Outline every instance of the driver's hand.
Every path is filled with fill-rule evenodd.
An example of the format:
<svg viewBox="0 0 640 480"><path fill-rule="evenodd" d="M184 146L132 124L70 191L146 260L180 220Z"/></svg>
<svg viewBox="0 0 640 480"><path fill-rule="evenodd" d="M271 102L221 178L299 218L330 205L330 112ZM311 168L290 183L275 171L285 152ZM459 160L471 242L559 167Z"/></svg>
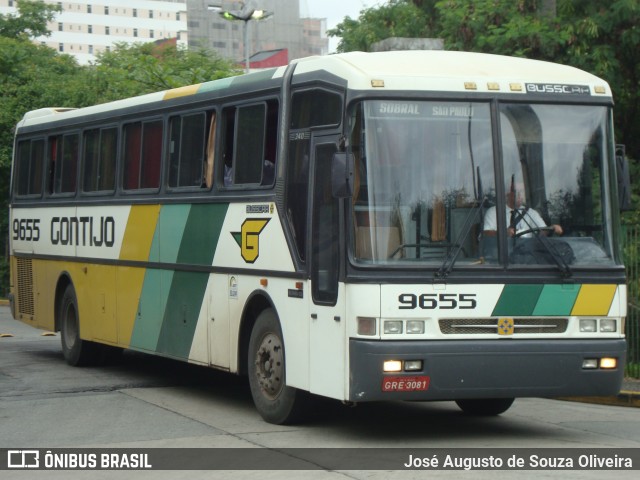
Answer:
<svg viewBox="0 0 640 480"><path fill-rule="evenodd" d="M556 224L552 225L554 229L554 233L557 235L561 235L563 234L563 230L561 226Z"/></svg>
<svg viewBox="0 0 640 480"><path fill-rule="evenodd" d="M511 227L510 226L507 230L508 235L509 237L513 237L514 236L516 232L515 228Z"/></svg>

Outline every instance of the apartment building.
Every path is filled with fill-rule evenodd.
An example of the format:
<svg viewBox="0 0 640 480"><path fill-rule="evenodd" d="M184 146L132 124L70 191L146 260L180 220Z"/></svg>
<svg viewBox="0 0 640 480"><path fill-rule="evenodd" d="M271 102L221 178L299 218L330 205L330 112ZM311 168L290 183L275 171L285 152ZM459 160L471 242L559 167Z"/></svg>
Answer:
<svg viewBox="0 0 640 480"><path fill-rule="evenodd" d="M224 0L77 0L65 1L43 0L48 3L61 5L62 11L49 26L52 35L39 37L34 40L60 52L75 56L81 64L87 64L95 60L95 55L111 48L117 42L146 42L175 38L178 45L207 48L217 52L220 56L241 62L245 57L245 47L243 39L244 22L226 20L218 15ZM313 55L323 55L328 53L329 44L326 35L326 19L300 18L299 0L258 0L255 5L272 13L268 20L248 22L248 50L250 56L262 51L284 49L288 50L288 60ZM0 14L16 13L16 0L0 0Z"/></svg>
<svg viewBox="0 0 640 480"><path fill-rule="evenodd" d="M116 42L147 42L165 39L176 39L179 45L188 46L187 17L186 3L182 0L178 1L166 0L162 1L148 0L81 0L63 1L43 0L47 3L56 4L62 6L62 11L48 26L52 35L37 37L34 41L51 47L62 53L73 55L83 64L90 63L98 53L110 49ZM0 13L14 13L16 4L15 0L0 0Z"/></svg>

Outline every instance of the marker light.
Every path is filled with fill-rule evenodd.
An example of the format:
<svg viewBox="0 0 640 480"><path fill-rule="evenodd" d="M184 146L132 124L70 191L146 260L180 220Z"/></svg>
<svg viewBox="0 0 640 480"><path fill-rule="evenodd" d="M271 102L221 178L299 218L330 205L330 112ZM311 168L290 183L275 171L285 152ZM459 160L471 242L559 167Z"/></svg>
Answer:
<svg viewBox="0 0 640 480"><path fill-rule="evenodd" d="M595 319L581 319L579 323L579 328L580 332L585 333L593 333L597 331L597 320Z"/></svg>
<svg viewBox="0 0 640 480"><path fill-rule="evenodd" d="M391 321L388 320L384 321L384 334L402 334L403 330L403 322L401 321Z"/></svg>
<svg viewBox="0 0 640 480"><path fill-rule="evenodd" d="M600 359L600 368L603 369L613 369L617 368L617 359L615 358L606 357Z"/></svg>
<svg viewBox="0 0 640 480"><path fill-rule="evenodd" d="M600 332L607 333L609 333L616 332L617 328L617 321L614 319L606 319L606 318L600 320Z"/></svg>
<svg viewBox="0 0 640 480"><path fill-rule="evenodd" d="M402 371L402 362L398 360L388 360L384 362L383 367L383 371L386 372L398 372Z"/></svg>
<svg viewBox="0 0 640 480"><path fill-rule="evenodd" d="M376 319L372 317L357 317L357 331L358 335L372 336L376 335Z"/></svg>

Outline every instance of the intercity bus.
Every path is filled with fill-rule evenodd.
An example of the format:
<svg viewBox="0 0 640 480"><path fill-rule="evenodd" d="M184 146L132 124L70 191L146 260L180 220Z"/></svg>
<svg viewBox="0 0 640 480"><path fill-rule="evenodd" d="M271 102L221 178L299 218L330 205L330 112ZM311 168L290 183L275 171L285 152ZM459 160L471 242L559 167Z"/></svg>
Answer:
<svg viewBox="0 0 640 480"><path fill-rule="evenodd" d="M10 211L12 312L15 318L38 328L60 332L64 357L70 365L88 365L112 349L131 349L248 376L254 403L266 422L298 422L313 394L347 402L452 400L470 414L496 415L508 410L515 397L599 396L617 393L624 375L626 287L619 243L620 176L616 168L611 89L604 80L566 65L466 52L401 51L378 53L357 52L298 60L282 67L80 109L47 108L26 113L16 129ZM493 215L493 231L484 226Z"/></svg>

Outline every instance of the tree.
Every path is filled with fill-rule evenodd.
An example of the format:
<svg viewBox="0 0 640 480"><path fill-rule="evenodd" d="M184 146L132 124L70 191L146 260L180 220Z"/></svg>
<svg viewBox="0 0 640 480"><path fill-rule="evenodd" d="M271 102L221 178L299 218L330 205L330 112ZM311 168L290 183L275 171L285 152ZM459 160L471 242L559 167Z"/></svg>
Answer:
<svg viewBox="0 0 640 480"><path fill-rule="evenodd" d="M47 28L48 22L52 21L61 10L61 6L57 5L47 4L40 0L17 0L17 14L0 14L0 37L12 38L27 37L34 38L40 36L49 36L50 32Z"/></svg>
<svg viewBox="0 0 640 480"><path fill-rule="evenodd" d="M605 79L611 86L616 104L614 117L617 142L626 144L628 155L640 163L640 97L638 90L640 83L640 0L614 0L604 5L599 1L569 0L558 0L558 9L559 21L565 24L568 36L564 55L557 60L588 71ZM635 176L636 183L636 187L640 187L640 178Z"/></svg>
<svg viewBox="0 0 640 480"><path fill-rule="evenodd" d="M327 30L327 35L331 37L337 37L341 39L337 47L337 52L358 51L369 51L372 43L391 37L431 37L431 26L433 22L433 17L427 16L427 12L408 0L390 0L386 5L361 10L359 18L355 20L347 17L333 29ZM423 3L433 4L435 2L431 1Z"/></svg>
<svg viewBox="0 0 640 480"><path fill-rule="evenodd" d="M551 15L542 15L539 5L540 1L532 0L503 1L497 0L440 0L436 4L440 20L438 33L445 41L446 49L471 51L518 56L525 56L529 58L552 60L560 54L569 37L558 20Z"/></svg>
<svg viewBox="0 0 640 480"><path fill-rule="evenodd" d="M94 68L96 96L103 102L189 85L231 76L240 73L233 63L220 57L216 54L207 50L188 50L174 44L160 45L153 43L143 43L133 44L119 43L110 51L99 54Z"/></svg>

